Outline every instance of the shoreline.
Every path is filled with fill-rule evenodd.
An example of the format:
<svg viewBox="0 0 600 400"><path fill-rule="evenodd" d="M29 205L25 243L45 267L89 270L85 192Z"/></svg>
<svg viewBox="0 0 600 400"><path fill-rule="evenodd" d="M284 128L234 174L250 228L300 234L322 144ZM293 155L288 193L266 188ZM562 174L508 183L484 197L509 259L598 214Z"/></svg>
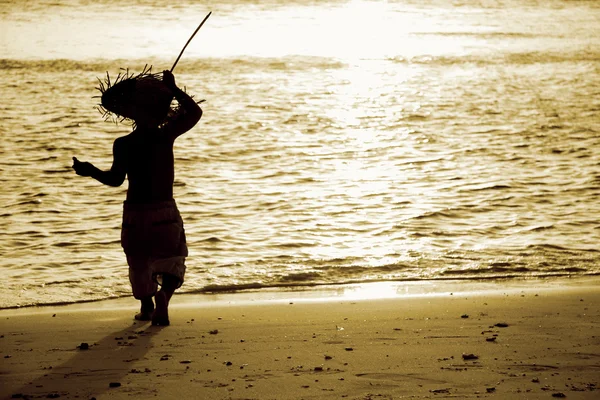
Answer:
<svg viewBox="0 0 600 400"><path fill-rule="evenodd" d="M495 283L496 289L446 284L418 292L413 286L400 296L373 286L366 292L342 292L328 296L300 293L293 299L272 294L259 300L232 294L208 301L204 297L178 296L170 310L171 327L157 327L132 319L138 302L102 302L101 307L46 307L33 313L16 310L0 312L1 347L0 398L34 398L127 399L131 398L308 399L493 398L546 399L565 396L570 399L596 399L600 388L600 287L597 279L549 281L543 286Z"/></svg>
<svg viewBox="0 0 600 400"><path fill-rule="evenodd" d="M370 300L415 297L425 297L446 295L452 293L458 295L478 294L499 292L536 291L576 289L586 287L600 287L600 276L583 276L540 278L534 277L470 280L427 280L405 281L389 281L332 285L306 286L291 288L271 288L253 289L230 292L182 293L176 292L173 298L171 307L214 307L230 304L255 304L301 302L320 302L354 300ZM42 313L54 308L67 311L89 311L111 309L123 309L136 308L138 303L131 295L118 298L77 302L73 303L19 306L0 309L0 317L4 315L35 314Z"/></svg>

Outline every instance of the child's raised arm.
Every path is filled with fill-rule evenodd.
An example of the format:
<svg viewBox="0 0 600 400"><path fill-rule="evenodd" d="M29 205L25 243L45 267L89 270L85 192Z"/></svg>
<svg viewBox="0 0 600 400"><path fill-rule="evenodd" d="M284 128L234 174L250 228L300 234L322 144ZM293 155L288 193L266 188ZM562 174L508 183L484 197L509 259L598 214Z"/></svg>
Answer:
<svg viewBox="0 0 600 400"><path fill-rule="evenodd" d="M180 135L190 130L200 119L202 115L202 110L196 102L186 93L176 86L173 74L169 71L163 71L163 82L171 89L176 100L177 100L181 107L180 115L178 115L163 128L166 134L170 136L174 139Z"/></svg>

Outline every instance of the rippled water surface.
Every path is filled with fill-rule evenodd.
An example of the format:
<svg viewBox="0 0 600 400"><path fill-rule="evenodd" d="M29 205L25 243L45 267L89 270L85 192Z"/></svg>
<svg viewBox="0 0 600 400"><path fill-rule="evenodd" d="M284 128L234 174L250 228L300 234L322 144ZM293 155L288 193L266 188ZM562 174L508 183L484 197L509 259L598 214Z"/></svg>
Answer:
<svg viewBox="0 0 600 400"><path fill-rule="evenodd" d="M360 282L379 280L461 279L599 274L600 206L600 41L600 5L593 1L507 1L501 6L475 1L234 1L197 4L193 2L92 2L63 0L56 2L0 4L0 89L1 93L0 148L0 269L5 277L0 284L0 307L94 300L129 295L126 261L120 247L120 219L126 186L111 188L75 175L70 168L72 155L109 169L113 139L130 132L131 126L106 122L95 109L97 78L124 68L139 72L148 63L158 71L169 68L192 31L209 10L214 12L174 70L178 84L205 101L202 122L176 142L176 197L185 221L190 253L184 292Z"/></svg>

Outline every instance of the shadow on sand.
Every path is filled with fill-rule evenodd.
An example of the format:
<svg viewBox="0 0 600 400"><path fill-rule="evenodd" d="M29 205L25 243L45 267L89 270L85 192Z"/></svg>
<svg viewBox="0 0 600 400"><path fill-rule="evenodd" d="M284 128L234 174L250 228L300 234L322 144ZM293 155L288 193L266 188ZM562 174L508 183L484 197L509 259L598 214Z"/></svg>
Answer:
<svg viewBox="0 0 600 400"><path fill-rule="evenodd" d="M35 398L69 398L92 399L110 390L121 387L128 374L134 373L150 375L150 370L140 370L135 368L136 362L143 361L145 356L151 348L151 338L160 332L162 327L152 326L148 324L139 325L139 321L126 328L111 333L97 342L89 344L89 349L77 348L75 354L62 364L54 366L47 373L13 392L12 398L30 399Z"/></svg>

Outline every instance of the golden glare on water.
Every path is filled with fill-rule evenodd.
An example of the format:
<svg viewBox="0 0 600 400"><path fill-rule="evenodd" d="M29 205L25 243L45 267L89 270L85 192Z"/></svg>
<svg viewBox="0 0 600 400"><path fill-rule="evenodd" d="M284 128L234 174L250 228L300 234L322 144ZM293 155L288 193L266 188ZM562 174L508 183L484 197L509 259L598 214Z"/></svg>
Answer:
<svg viewBox="0 0 600 400"><path fill-rule="evenodd" d="M199 7L188 7L184 13L176 9L163 10L161 14L150 8L140 16L126 7L120 12L98 5L88 6L95 18L84 17L81 8L66 6L48 9L44 20L38 22L34 31L17 20L3 21L1 25L4 36L15 39L1 43L3 51L20 58L57 57L81 59L102 58L109 52L113 58L174 58L197 26L210 10L213 14L186 51L186 57L221 57L245 55L259 57L280 57L288 55L306 55L338 58L347 61L373 58L396 57L411 58L415 56L460 53L469 43L467 39L413 37L416 34L458 29L446 23L442 12L426 13L402 4L379 1L354 0L343 4L335 3L324 7L317 13L310 7L287 6L277 7L255 7L254 11ZM24 10L20 18L26 18L30 10Z"/></svg>

